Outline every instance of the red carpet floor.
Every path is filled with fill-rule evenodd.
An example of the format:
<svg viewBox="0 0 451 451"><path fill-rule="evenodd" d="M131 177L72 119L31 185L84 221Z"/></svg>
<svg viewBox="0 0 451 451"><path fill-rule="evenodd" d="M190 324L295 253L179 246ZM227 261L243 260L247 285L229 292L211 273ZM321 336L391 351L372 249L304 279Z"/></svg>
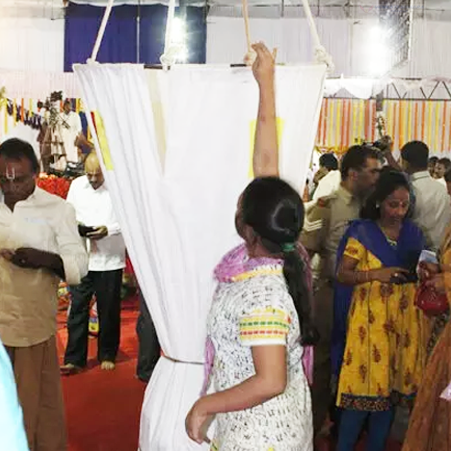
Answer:
<svg viewBox="0 0 451 451"><path fill-rule="evenodd" d="M123 302L122 320L121 345L115 372L105 372L100 370L96 358L97 343L95 338L91 338L89 344L89 356L88 369L80 374L63 378L63 387L66 410L69 445L69 451L136 451L138 447L139 421L141 407L146 385L135 378L135 371L137 355L137 340L135 330L136 319L138 315L137 299ZM66 322L66 312L60 312L59 317L58 345L61 361L67 339ZM334 446L326 441L319 444L318 451L334 451ZM401 445L392 441L386 451L400 451ZM365 447L361 444L356 451L364 451Z"/></svg>
<svg viewBox="0 0 451 451"><path fill-rule="evenodd" d="M69 451L136 451L138 447L139 420L145 385L135 378L135 371L137 355L137 341L135 331L136 320L138 313L137 300L123 302L122 319L121 346L115 371L111 372L101 371L96 360L97 340L91 337L89 344L89 356L88 369L83 373L68 377L63 377L63 388L66 410L69 446ZM66 315L63 311L59 316L58 348L61 360L63 355L67 338L66 323Z"/></svg>

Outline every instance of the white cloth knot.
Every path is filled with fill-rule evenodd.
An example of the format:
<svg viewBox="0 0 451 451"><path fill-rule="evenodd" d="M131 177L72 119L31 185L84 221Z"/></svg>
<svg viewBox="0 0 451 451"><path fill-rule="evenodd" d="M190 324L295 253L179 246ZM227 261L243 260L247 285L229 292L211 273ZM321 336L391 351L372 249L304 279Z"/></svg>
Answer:
<svg viewBox="0 0 451 451"><path fill-rule="evenodd" d="M316 46L314 51L315 55L315 61L320 64L325 64L327 67L327 71L329 75L333 73L335 69L335 64L334 66L333 60L331 56L322 45L318 45L320 46Z"/></svg>
<svg viewBox="0 0 451 451"><path fill-rule="evenodd" d="M160 59L161 64L165 67L168 67L175 64L180 58L180 55L183 53L184 49L183 45L179 44L171 44L165 51L161 56Z"/></svg>
<svg viewBox="0 0 451 451"><path fill-rule="evenodd" d="M247 52L243 60L245 65L250 66L252 66L254 63L257 57L257 56L256 52L252 49L251 50Z"/></svg>

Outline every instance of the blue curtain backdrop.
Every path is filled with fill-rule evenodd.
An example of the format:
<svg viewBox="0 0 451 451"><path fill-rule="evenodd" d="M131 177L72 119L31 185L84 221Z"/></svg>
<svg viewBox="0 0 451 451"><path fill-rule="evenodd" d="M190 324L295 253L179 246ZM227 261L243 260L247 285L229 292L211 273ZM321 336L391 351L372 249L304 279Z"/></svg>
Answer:
<svg viewBox="0 0 451 451"><path fill-rule="evenodd" d="M121 63L123 62L151 64L160 64L159 58L163 52L167 12L167 7L160 5L150 5L146 6L117 6L113 8L97 58L99 62ZM65 29L65 71L72 71L72 65L76 63L84 63L90 57L105 9L106 8L70 3L66 10ZM206 57L206 25L204 8L186 7L186 18L187 40L189 58L188 63L205 63ZM140 14L139 53L139 62L138 58L138 40L137 19Z"/></svg>
<svg viewBox="0 0 451 451"><path fill-rule="evenodd" d="M85 63L91 55L105 8L70 3L66 9L65 30L65 71L72 71L72 65L76 63ZM113 8L99 52L97 60L101 62L136 62L137 48L136 38L137 32L137 25L136 21L137 7L133 6L119 6Z"/></svg>

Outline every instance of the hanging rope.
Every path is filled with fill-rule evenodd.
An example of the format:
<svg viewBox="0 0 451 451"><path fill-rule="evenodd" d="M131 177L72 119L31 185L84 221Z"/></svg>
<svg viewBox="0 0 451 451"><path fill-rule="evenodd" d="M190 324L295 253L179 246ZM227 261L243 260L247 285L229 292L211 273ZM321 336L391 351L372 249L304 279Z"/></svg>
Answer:
<svg viewBox="0 0 451 451"><path fill-rule="evenodd" d="M176 62L180 49L178 45L174 45L172 41L172 35L173 25L175 14L175 0L169 0L168 11L166 26L164 54L160 56L160 61L163 66L165 70Z"/></svg>
<svg viewBox="0 0 451 451"><path fill-rule="evenodd" d="M250 35L249 16L248 8L248 4L247 0L242 0L242 13L244 21L245 33L247 48L247 52L244 58L244 63L249 66L252 66L256 58L256 54L252 47L252 43Z"/></svg>
<svg viewBox="0 0 451 451"><path fill-rule="evenodd" d="M247 0L242 0L242 9L245 26L245 31L247 46L247 51L249 52L252 50L251 45L252 44L250 36L249 17Z"/></svg>
<svg viewBox="0 0 451 451"><path fill-rule="evenodd" d="M333 73L334 69L334 64L332 58L321 43L320 39L308 0L301 0L305 11L306 18L308 22L314 45L315 63L324 64L328 67L328 74ZM244 59L245 64L252 65L255 60L256 55L251 46L251 42L249 21L248 0L242 0L242 11L244 22L247 47L247 52Z"/></svg>
<svg viewBox="0 0 451 451"><path fill-rule="evenodd" d="M164 54L159 58L162 64L165 69L176 62L181 46L172 44L172 31L175 14L175 0L170 0L169 2L166 28ZM329 73L334 72L334 66L332 58L321 43L314 19L309 5L308 0L302 0L303 5L310 30L314 43L315 62L326 64ZM114 4L114 0L109 0L95 43L91 57L88 61L90 63L95 62L102 42L108 21ZM245 64L252 65L255 58L255 53L252 49L251 42L249 21L248 4L247 0L242 0L242 5L247 47L247 53L245 57Z"/></svg>
<svg viewBox="0 0 451 451"><path fill-rule="evenodd" d="M333 73L335 68L331 55L327 52L325 48L321 43L320 39L314 19L311 10L308 0L302 0L302 2L307 20L308 22L311 34L314 43L314 47L315 61L318 63L326 64L327 68L329 74Z"/></svg>
<svg viewBox="0 0 451 451"><path fill-rule="evenodd" d="M92 54L90 59L88 59L88 63L96 62L97 56L102 42L107 24L113 7L114 0L109 0L108 4L105 11L102 21L95 43Z"/></svg>

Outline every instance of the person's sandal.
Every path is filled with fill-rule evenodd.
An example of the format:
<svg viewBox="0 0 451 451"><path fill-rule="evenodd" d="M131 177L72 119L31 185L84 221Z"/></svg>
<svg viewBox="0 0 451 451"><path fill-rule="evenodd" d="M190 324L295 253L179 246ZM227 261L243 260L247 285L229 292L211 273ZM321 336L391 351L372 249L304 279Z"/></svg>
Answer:
<svg viewBox="0 0 451 451"><path fill-rule="evenodd" d="M115 362L106 360L101 362L101 370L106 371L113 371L115 368Z"/></svg>
<svg viewBox="0 0 451 451"><path fill-rule="evenodd" d="M79 373L84 369L82 368L70 363L69 363L60 367L60 374L63 376L67 376L74 375Z"/></svg>

